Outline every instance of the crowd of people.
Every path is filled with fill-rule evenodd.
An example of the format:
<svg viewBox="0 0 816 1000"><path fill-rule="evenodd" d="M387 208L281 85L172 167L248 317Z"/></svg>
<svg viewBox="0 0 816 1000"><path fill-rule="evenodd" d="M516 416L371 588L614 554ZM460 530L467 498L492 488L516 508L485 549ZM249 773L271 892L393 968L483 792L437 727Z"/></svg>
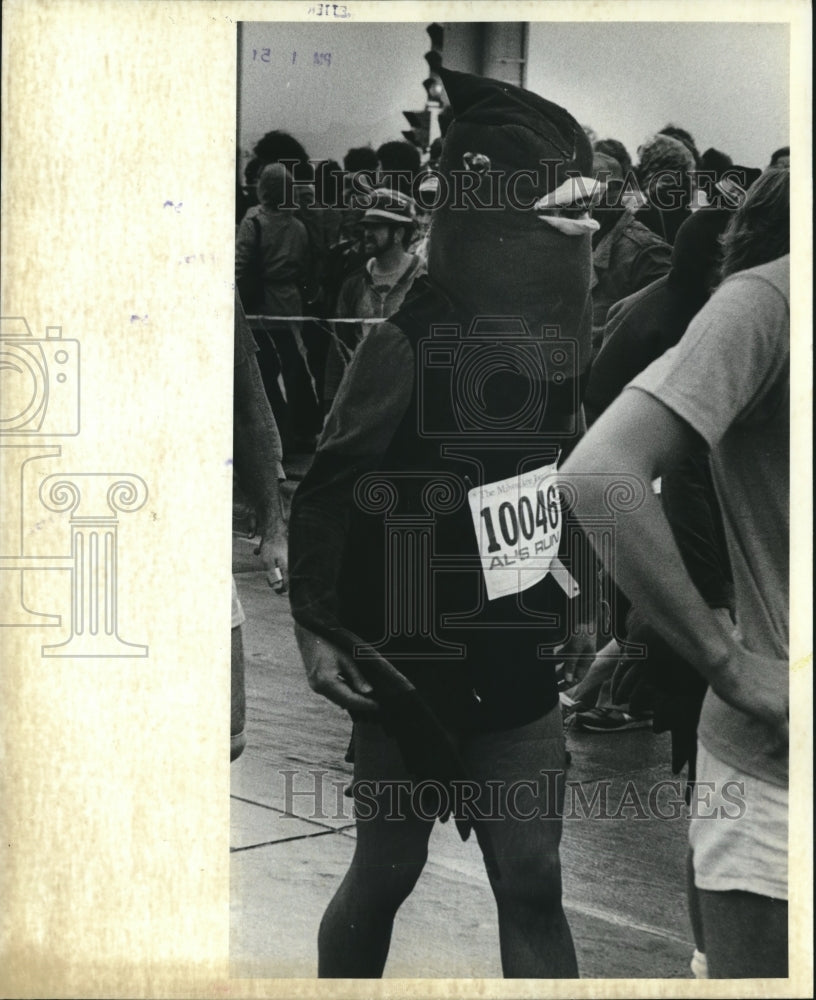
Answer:
<svg viewBox="0 0 816 1000"><path fill-rule="evenodd" d="M342 161L312 160L300 142L288 133L274 129L259 139L236 187L236 280L247 315L273 318L254 321L264 385L288 451L311 451L354 348L371 325L364 320L385 318L398 308L414 277L426 269L428 232L439 185L438 165L444 140L441 135L431 145L424 163L416 145L400 140L349 149ZM610 307L668 272L678 227L700 207L726 204L733 208L762 171L758 168L735 165L729 155L712 147L700 154L691 134L670 123L639 146L635 164L623 144L614 138L593 141L593 177L601 179L610 194L593 212L601 226L593 236L593 345L598 350ZM790 152L786 146L773 152L769 166L787 166ZM388 191L396 206L396 215L383 212L382 200ZM439 116L443 131L452 117L448 109ZM380 205L371 204L375 189Z"/></svg>
<svg viewBox="0 0 816 1000"><path fill-rule="evenodd" d="M342 168L333 161L310 162L302 145L284 131L267 133L256 145L237 196L240 218L236 235L236 281L246 314L271 318L254 321L263 379L287 452L311 452L351 354L371 325L365 320L385 318L398 308L416 275L425 271L425 244L429 220L410 193L421 170L419 149L403 140L383 144L376 152L370 146L349 149Z"/></svg>
<svg viewBox="0 0 816 1000"><path fill-rule="evenodd" d="M700 153L688 131L669 124L641 144L634 164L621 141L591 138L567 111L521 88L442 69L448 103L426 162L409 142L350 149L342 164L312 161L294 136L273 130L256 143L237 196L236 317L250 316L267 424L281 430L266 473L288 453L317 451L292 505L287 566L277 525L268 564L290 575L292 612L310 685L352 714L355 788L375 784L374 809L358 819L355 857L320 926L319 975L337 977L381 976L396 912L423 869L432 822L452 811L463 835L476 832L496 899L504 975L561 979L579 974L561 898L558 807L533 790L530 801L547 822L518 822L501 795L488 806L484 791L568 768L563 725L600 733L649 726L672 734L672 770L721 790L737 781L748 805L739 822L691 822L688 884L697 976L734 977L787 975L787 783L789 251L789 149L777 149L763 168L741 166L715 147ZM386 784L405 781L471 782L467 808L414 808L386 822ZM434 538L411 557L391 544L384 520L392 511L425 516ZM589 546L587 527L610 515L610 496L623 480L639 499L615 509L613 544ZM417 627L394 629L406 605L419 607ZM432 345L436 328L458 333Z"/></svg>

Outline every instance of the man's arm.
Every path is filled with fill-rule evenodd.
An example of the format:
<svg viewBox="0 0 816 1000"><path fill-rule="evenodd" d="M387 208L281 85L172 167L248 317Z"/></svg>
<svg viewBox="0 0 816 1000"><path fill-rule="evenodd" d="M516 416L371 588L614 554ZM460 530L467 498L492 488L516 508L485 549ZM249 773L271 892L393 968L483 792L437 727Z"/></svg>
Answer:
<svg viewBox="0 0 816 1000"><path fill-rule="evenodd" d="M237 228L235 244L235 273L236 281L241 281L250 270L257 255L257 240L255 225L250 217L245 216Z"/></svg>
<svg viewBox="0 0 816 1000"><path fill-rule="evenodd" d="M597 422L590 433L579 444L563 468L563 478L574 486L578 496L576 511L580 521L606 514L604 492L623 474L636 477L642 485L644 500L634 511L616 514L616 577L625 592L677 651L694 664L724 701L775 726L780 733L787 731L787 705L786 672L770 669L766 659L743 649L731 636L721 617L710 609L690 579L661 506L649 483L701 445L695 430L655 398L637 389L627 389Z"/></svg>
<svg viewBox="0 0 816 1000"><path fill-rule="evenodd" d="M385 322L360 344L345 375L325 427L312 467L295 493L290 524L291 602L295 631L311 688L349 711L373 712L378 706L369 696L372 690L350 657L330 641L331 634L340 632L338 583L354 504L354 488L360 475L375 468L386 451L410 401L414 374L414 356L406 339L399 329Z"/></svg>
<svg viewBox="0 0 816 1000"><path fill-rule="evenodd" d="M285 517L279 483L284 477L280 436L264 388L254 349L254 344L240 302L236 295L235 312L235 349L233 416L233 466L242 488L255 509L257 521L256 529L262 540L259 553L268 572L274 575L276 569L280 571L279 592L284 592L287 584L287 550Z"/></svg>
<svg viewBox="0 0 816 1000"><path fill-rule="evenodd" d="M604 410L617 398L629 382L670 346L659 334L652 323L645 325L643 319L644 308L640 304L647 300L641 298L634 307L627 299L612 305L609 309L601 348L591 366L584 402L588 423L593 424Z"/></svg>

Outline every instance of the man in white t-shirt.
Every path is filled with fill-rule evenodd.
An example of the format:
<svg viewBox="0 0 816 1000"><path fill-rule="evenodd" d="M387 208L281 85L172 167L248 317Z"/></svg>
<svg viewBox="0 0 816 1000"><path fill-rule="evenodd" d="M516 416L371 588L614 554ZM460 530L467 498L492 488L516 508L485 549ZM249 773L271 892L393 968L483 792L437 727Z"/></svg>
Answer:
<svg viewBox="0 0 816 1000"><path fill-rule="evenodd" d="M789 255L762 265L730 275L693 321L682 340L630 383L575 451L563 471L579 492L578 516L589 517L602 506L604 490L618 473L638 476L646 484L698 447L710 447L712 467L725 525L734 578L737 624L734 633L707 605L688 576L659 503L646 488L641 506L617 519L617 572L622 588L667 639L710 683L699 726L698 791L704 790L704 806L692 812L690 838L710 976L714 978L787 976L788 592L789 503Z"/></svg>

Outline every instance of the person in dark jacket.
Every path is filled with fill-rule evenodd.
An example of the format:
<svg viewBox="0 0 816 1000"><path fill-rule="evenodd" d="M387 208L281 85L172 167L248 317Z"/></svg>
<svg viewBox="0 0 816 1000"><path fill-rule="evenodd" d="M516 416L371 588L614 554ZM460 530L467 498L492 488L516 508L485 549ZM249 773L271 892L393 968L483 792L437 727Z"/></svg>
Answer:
<svg viewBox="0 0 816 1000"><path fill-rule="evenodd" d="M673 244L678 229L691 213L692 189L692 178L696 165L695 157L686 143L670 135L659 133L644 143L638 150L639 162L635 173L646 203L638 213L638 219L669 244Z"/></svg>
<svg viewBox="0 0 816 1000"><path fill-rule="evenodd" d="M720 253L719 239L732 213L709 208L698 211L682 225L671 253L672 266L670 272L610 308L602 346L593 363L584 400L586 420L590 427L636 375L679 340L694 315L703 307L717 282ZM672 671L675 680L661 686L662 693L670 689L673 695L662 698L655 717L656 689L648 685L652 670L639 674L647 682L636 697L632 697L632 686L644 661L624 655L617 659L621 649L615 642L596 659L587 675L561 696L567 713L578 726L589 731L612 732L654 725L658 732L671 727L675 744L673 762L676 773L689 761L689 776L693 781L696 720L705 686L682 660ZM673 524L695 567L695 580L714 607L730 608L730 575L721 523L706 455L692 457L663 483L663 500L671 506ZM651 665L678 660L653 631L648 634L624 595L608 580L608 601L629 644L651 641L656 653L646 661ZM683 697L674 697L680 688L686 688ZM628 682L621 676L631 666Z"/></svg>
<svg viewBox="0 0 816 1000"><path fill-rule="evenodd" d="M596 151L593 160L593 170L597 178L606 184L605 196L594 210L594 216L601 226L593 236L593 350L600 350L609 307L615 303L644 287L668 272L671 262L671 249L667 242L642 223L636 215L626 207L621 198L624 177L617 161L608 155Z"/></svg>
<svg viewBox="0 0 816 1000"><path fill-rule="evenodd" d="M577 122L560 107L511 85L442 69L441 75L455 116L446 133L440 168L450 184L461 183L481 204L491 195L496 210L452 209L452 197L436 209L429 251L429 278L419 278L400 310L359 345L328 419L311 469L296 492L290 523L291 601L296 633L311 687L353 714L357 836L354 860L320 923L318 974L329 977L382 976L395 914L422 872L434 818L452 815L463 834L475 830L497 903L502 964L506 977L576 977L578 964L561 900L559 807L566 757L555 674L556 661L580 654L592 632L592 588L583 581L585 555L575 555L583 539L559 501L556 466L580 434L580 403L591 351L590 236L597 226L575 202L574 172L591 188L591 147ZM396 785L405 789L402 805L392 808ZM469 802L457 801L452 788L466 788Z"/></svg>
<svg viewBox="0 0 816 1000"><path fill-rule="evenodd" d="M284 317L301 317L304 311L303 290L310 274L311 258L309 239L304 225L293 210L285 207L291 194L292 176L282 164L274 163L262 168L257 185L260 204L250 209L239 225L236 236L235 263L236 282L248 315L278 317L256 326L259 349L259 362L266 391L287 450L292 450L295 442L313 433L312 412L316 408L315 389L306 359L300 318L289 321ZM278 383L280 373L286 387L286 399L281 395ZM253 292L251 283L259 288L257 294Z"/></svg>
<svg viewBox="0 0 816 1000"><path fill-rule="evenodd" d="M608 312L602 347L593 364L584 401L588 425L593 423L632 378L679 340L692 318L706 302L717 282L720 253L719 239L732 213L724 209L703 208L684 223L670 252L670 270L644 287L615 302Z"/></svg>

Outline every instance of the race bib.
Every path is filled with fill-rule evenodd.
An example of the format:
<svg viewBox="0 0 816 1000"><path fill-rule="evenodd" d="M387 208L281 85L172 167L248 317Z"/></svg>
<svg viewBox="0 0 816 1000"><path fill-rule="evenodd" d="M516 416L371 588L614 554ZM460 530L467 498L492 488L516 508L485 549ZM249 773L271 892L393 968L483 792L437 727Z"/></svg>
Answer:
<svg viewBox="0 0 816 1000"><path fill-rule="evenodd" d="M553 464L512 477L472 488L468 495L483 571L488 600L522 592L540 581L550 572L569 597L575 597L579 592L578 585L558 558L562 527L561 507L557 481L557 465Z"/></svg>

